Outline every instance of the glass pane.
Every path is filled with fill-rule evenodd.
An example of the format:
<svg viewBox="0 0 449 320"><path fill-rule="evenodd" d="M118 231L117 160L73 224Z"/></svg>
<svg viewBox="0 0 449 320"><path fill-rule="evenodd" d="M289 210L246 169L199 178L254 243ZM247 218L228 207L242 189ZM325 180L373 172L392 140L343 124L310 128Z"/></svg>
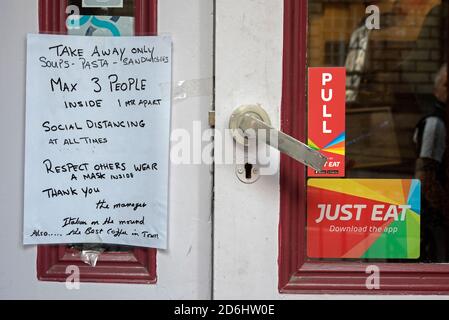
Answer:
<svg viewBox="0 0 449 320"><path fill-rule="evenodd" d="M68 32L71 35L102 36L109 36L113 35L118 36L130 36L134 34L134 19L135 5L134 0L124 0L123 4L123 8L86 8L82 7L82 0L69 0L68 5L76 5L80 11L80 28L73 29L69 29ZM107 244L74 244L68 246L77 250L91 250L103 252L128 252L133 250L133 247ZM99 21L104 23L98 23Z"/></svg>
<svg viewBox="0 0 449 320"><path fill-rule="evenodd" d="M82 7L82 0L69 0L69 5L74 5L78 7L80 12L80 18L77 22L77 27L68 27L68 35L75 35L98 36L133 36L135 19L134 20L135 5L134 0L124 0L123 4L123 8L111 8L103 7L99 8L91 7Z"/></svg>
<svg viewBox="0 0 449 320"><path fill-rule="evenodd" d="M134 0L123 0L123 8L100 8L90 7L86 8L82 7L82 0L69 0L69 5L77 5L80 9L80 14L83 15L109 16L125 16L134 17ZM106 1L97 1L98 3Z"/></svg>
<svg viewBox="0 0 449 320"><path fill-rule="evenodd" d="M339 66L347 67L346 97L346 178L379 178L420 179L422 184L421 227L421 253L420 262L449 262L449 217L446 203L448 198L446 185L448 174L445 155L446 145L447 62L448 2L439 0L391 0L371 1L349 0L334 1L328 0L309 0L308 67ZM367 7L372 5L378 9L379 15L372 11L366 12ZM376 21L380 22L380 28L376 30Z"/></svg>

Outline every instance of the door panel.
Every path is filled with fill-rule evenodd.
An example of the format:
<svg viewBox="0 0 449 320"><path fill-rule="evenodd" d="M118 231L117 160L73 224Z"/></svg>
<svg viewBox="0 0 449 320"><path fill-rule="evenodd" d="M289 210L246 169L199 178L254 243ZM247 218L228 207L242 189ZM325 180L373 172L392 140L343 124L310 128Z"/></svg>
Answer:
<svg viewBox="0 0 449 320"><path fill-rule="evenodd" d="M341 277L332 288L327 282L334 276L332 264L304 263L304 253L306 249L305 224L305 175L303 166L286 157L281 157L281 182L278 174L263 176L254 184L242 184L235 175L235 165L216 165L215 178L214 265L214 298L295 299L328 298L328 295L306 294L309 279L314 286L314 292L339 294L350 286L347 274L358 268L357 278L365 280L365 270L359 262L338 264ZM306 84L307 2L290 0L266 1L216 1L216 128L222 131L228 128L228 121L234 109L240 105L260 103L269 114L274 127L282 128L299 139L305 139L306 107ZM397 264L392 263L387 269L391 278L388 288L396 288L396 292L414 294L412 290L406 291L407 281L394 276L400 271L406 277L406 271L415 273L417 280L421 272L432 278L425 284L428 292L436 293L437 283L447 271L447 265ZM327 45L328 53L322 59L328 59L331 65L337 65L341 59L339 48L335 49L335 42ZM384 165L397 166L397 161L387 163L382 159L382 163L376 160L375 166ZM342 6L352 1L327 2L331 6ZM363 298L376 299L372 292L365 290ZM355 298L355 295L333 295L332 298ZM304 274L294 272L298 265L304 265ZM319 51L309 52L309 57L319 55ZM396 160L398 153L385 155ZM363 170L353 171L352 175L363 174ZM313 5L310 10L319 10L321 6ZM394 299L399 296L390 295L386 298ZM322 34L314 28L315 36ZM385 171L386 178L390 177L389 172ZM283 116L279 124L280 112ZM345 23L348 19L336 23ZM416 267L422 267L417 273ZM336 30L331 28L330 34Z"/></svg>
<svg viewBox="0 0 449 320"><path fill-rule="evenodd" d="M277 296L277 236L279 217L279 174L263 176L253 184L245 184L239 181L235 173L235 164L221 165L217 163L215 167L214 258L214 299L229 298L272 298ZM283 0L246 1L232 0L217 0L216 5L216 130L223 132L228 128L229 118L234 109L241 105L260 103L268 113L274 126L279 128L279 115L281 100L283 29ZM224 152L232 152L229 147ZM216 144L216 149L223 146Z"/></svg>
<svg viewBox="0 0 449 320"><path fill-rule="evenodd" d="M2 153L0 195L1 208L0 225L9 225L0 234L0 246L2 253L0 272L0 297L24 299L42 298L74 299L210 299L211 251L211 229L210 216L212 179L209 165L172 165L170 169L169 235L168 249L157 253L157 285L135 284L103 284L81 283L79 290L67 290L64 283L38 281L36 274L36 247L23 247L21 239L22 229L23 158L25 95L25 33L38 33L38 12L37 1L21 0L1 1L0 10L3 14L0 26L5 30L3 39L1 84L0 89L4 101L0 110L0 144L6 152ZM194 0L190 1L176 0L159 1L158 32L172 35L174 46L173 83L183 80L212 79L213 23L213 5L212 1ZM192 121L197 120L207 123L207 112L211 107L212 95L203 95L176 100L172 107L172 129L180 128L189 132L193 130Z"/></svg>

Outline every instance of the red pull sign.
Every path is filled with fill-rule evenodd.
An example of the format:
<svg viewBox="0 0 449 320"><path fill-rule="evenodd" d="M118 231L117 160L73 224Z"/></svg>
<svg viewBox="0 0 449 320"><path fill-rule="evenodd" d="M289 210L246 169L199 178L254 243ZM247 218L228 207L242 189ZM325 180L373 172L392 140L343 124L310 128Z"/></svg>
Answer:
<svg viewBox="0 0 449 320"><path fill-rule="evenodd" d="M346 69L342 67L328 68L319 68L309 68L308 74L309 78L308 87L308 146L314 149L318 150L328 158L324 167L320 172L308 167L308 177L345 177L345 101L346 79Z"/></svg>

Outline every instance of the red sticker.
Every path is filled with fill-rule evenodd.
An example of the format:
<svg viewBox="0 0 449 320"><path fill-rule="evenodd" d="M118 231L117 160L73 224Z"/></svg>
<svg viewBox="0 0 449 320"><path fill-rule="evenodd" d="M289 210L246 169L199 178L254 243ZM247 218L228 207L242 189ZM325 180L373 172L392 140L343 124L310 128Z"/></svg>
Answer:
<svg viewBox="0 0 449 320"><path fill-rule="evenodd" d="M344 67L326 68L319 68L309 68L308 99L308 145L313 149L318 150L328 158L328 159L322 171L317 171L308 167L308 177L345 177L345 101L346 79L346 70Z"/></svg>
<svg viewBox="0 0 449 320"><path fill-rule="evenodd" d="M388 258L415 259L420 256L421 184L418 179L356 179L312 178L307 183L307 255L311 258Z"/></svg>

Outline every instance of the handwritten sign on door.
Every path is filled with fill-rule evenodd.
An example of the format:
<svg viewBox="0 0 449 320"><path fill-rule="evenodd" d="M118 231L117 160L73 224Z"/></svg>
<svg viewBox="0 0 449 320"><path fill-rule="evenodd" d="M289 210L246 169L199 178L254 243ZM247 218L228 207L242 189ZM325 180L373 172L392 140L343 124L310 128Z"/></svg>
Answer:
<svg viewBox="0 0 449 320"><path fill-rule="evenodd" d="M94 37L39 35L28 35L27 54L26 136L24 210L24 244L81 243L106 243L161 248L167 248L167 216L170 118L171 42L170 37Z"/></svg>

